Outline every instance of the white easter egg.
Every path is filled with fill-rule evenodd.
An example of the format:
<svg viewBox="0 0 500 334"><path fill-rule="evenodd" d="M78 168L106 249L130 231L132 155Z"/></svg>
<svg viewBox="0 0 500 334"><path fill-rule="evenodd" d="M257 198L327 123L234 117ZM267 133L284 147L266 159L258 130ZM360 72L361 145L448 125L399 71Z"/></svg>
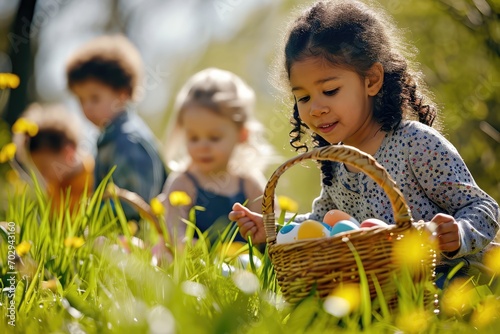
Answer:
<svg viewBox="0 0 500 334"><path fill-rule="evenodd" d="M288 243L293 242L297 240L297 236L299 224L292 222L282 227L278 233L276 239L277 244Z"/></svg>

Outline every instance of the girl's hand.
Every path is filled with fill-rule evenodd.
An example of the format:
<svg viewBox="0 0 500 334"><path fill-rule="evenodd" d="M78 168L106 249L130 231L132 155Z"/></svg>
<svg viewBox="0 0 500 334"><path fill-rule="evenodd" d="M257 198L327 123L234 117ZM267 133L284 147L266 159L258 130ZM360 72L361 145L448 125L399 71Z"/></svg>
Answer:
<svg viewBox="0 0 500 334"><path fill-rule="evenodd" d="M446 214L440 213L436 215L431 221L437 224L435 232L437 239L439 243L440 250L444 252L452 253L458 251L461 245L460 238L458 223L456 221L453 216L451 216Z"/></svg>
<svg viewBox="0 0 500 334"><path fill-rule="evenodd" d="M262 243L266 241L265 228L264 230L262 215L256 213L251 211L239 203L235 203L233 206L233 211L230 212L228 216L231 221L236 221L239 227L240 233L246 240L248 236L251 236L254 244Z"/></svg>

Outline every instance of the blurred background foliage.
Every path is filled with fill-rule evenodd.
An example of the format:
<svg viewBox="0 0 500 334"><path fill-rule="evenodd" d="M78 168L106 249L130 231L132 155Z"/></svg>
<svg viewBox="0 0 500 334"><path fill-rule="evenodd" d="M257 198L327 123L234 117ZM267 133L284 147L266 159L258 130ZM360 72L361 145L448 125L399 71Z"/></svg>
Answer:
<svg viewBox="0 0 500 334"><path fill-rule="evenodd" d="M81 115L78 105L65 88L64 63L68 55L83 42L96 35L111 32L123 32L136 44L143 55L146 68L143 99L137 106L138 112L151 127L160 140L164 140L170 113L176 93L189 76L206 67L213 66L231 70L246 80L257 92L257 118L265 124L267 137L274 145L281 161L296 154L288 144L290 102L287 96L282 96L269 82L270 65L278 50L280 36L295 8L311 2L295 0L187 0L183 1L149 0L89 0L84 2L75 0L0 0L0 72L11 72L20 75L21 85L11 92L10 100L1 105L0 148L10 140L9 127L28 104L35 101L65 103L71 111ZM500 202L500 163L497 158L500 154L500 93L500 0L380 0L380 4L392 15L410 43L414 43L419 51L415 58L422 67L428 85L441 109L441 119L445 136L456 146L480 186ZM319 194L319 172L311 162L307 168L296 167L281 177L277 192L296 199L302 212L310 210L311 200ZM0 168L1 181L0 212L6 204L6 192L13 177L4 178L10 166L4 163ZM83 148L93 151L97 130L82 118L82 125L88 129ZM268 177L277 165L272 165L264 174Z"/></svg>

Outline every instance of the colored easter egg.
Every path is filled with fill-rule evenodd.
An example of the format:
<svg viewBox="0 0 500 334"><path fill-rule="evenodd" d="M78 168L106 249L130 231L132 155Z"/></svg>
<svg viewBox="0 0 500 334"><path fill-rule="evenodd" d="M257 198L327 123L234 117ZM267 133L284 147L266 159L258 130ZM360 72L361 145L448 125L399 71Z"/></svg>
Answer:
<svg viewBox="0 0 500 334"><path fill-rule="evenodd" d="M376 226L381 227L387 227L388 225L388 224L381 220L374 218L371 218L364 220L360 225L361 228L368 228Z"/></svg>
<svg viewBox="0 0 500 334"><path fill-rule="evenodd" d="M299 240L314 238L328 237L330 233L329 229L325 227L322 223L312 220L306 220L300 224L298 229L297 238Z"/></svg>
<svg viewBox="0 0 500 334"><path fill-rule="evenodd" d="M299 224L293 222L286 225L281 228L277 235L276 240L278 244L285 243L293 242L297 240L297 236Z"/></svg>
<svg viewBox="0 0 500 334"><path fill-rule="evenodd" d="M330 236L333 236L343 232L345 232L359 229L358 225L349 220L342 220L338 222L337 222L332 228L330 232Z"/></svg>
<svg viewBox="0 0 500 334"><path fill-rule="evenodd" d="M325 223L326 222L321 222L322 225L329 230L331 230L331 226Z"/></svg>
<svg viewBox="0 0 500 334"><path fill-rule="evenodd" d="M331 210L326 213L323 219L323 223L324 222L330 226L333 226L338 222L342 220L349 220L359 226L359 222L354 218L345 212L340 210L334 209L335 210Z"/></svg>

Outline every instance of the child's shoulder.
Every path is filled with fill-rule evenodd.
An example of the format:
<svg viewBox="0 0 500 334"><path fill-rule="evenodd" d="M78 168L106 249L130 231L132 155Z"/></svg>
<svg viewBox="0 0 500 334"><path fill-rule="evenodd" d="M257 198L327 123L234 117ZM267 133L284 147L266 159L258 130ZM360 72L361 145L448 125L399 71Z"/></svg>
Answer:
<svg viewBox="0 0 500 334"><path fill-rule="evenodd" d="M421 123L417 121L409 120L403 120L396 129L396 132L399 132L402 136L406 137L410 137L427 136L429 135L442 137L442 135L435 129L425 124Z"/></svg>
<svg viewBox="0 0 500 334"><path fill-rule="evenodd" d="M250 174L248 174L243 176L239 176L243 183L243 187L245 191L245 193L250 194L262 194L263 191L267 182L263 174L259 173L258 174L254 173Z"/></svg>
<svg viewBox="0 0 500 334"><path fill-rule="evenodd" d="M438 130L417 121L405 120L407 121L402 121L394 133L394 137L398 138L410 148L413 149L422 149L430 151L438 151L447 150L456 151L456 149Z"/></svg>
<svg viewBox="0 0 500 334"><path fill-rule="evenodd" d="M395 131L395 135L400 136L407 139L422 140L428 139L441 141L446 139L438 130L420 122L411 120L402 121Z"/></svg>
<svg viewBox="0 0 500 334"><path fill-rule="evenodd" d="M193 183L187 172L171 172L168 177L164 188L164 192L169 193L176 191L182 191L188 193L191 197L191 194L196 190Z"/></svg>
<svg viewBox="0 0 500 334"><path fill-rule="evenodd" d="M106 127L105 133L109 136L114 137L115 141L122 143L130 144L130 142L153 141L155 140L150 127L135 111L124 111L119 113L118 113L114 120Z"/></svg>

